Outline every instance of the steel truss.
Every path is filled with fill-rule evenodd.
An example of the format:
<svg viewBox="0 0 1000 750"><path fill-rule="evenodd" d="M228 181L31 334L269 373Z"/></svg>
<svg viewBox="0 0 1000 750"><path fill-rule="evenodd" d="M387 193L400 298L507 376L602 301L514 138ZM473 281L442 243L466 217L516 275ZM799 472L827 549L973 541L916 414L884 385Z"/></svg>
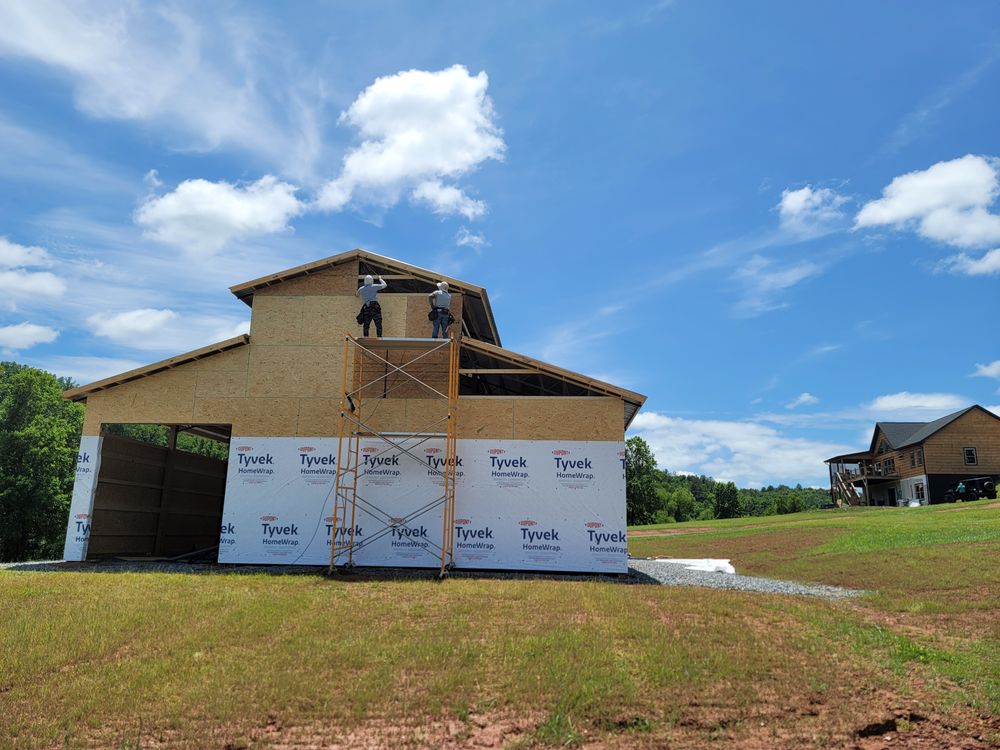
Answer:
<svg viewBox="0 0 1000 750"><path fill-rule="evenodd" d="M354 553L389 534L396 528L410 528L409 524L440 506L444 506L441 544L426 540L436 550L425 549L440 565L440 574L444 576L454 563L454 522L460 339L457 333L446 339L359 339L349 334L345 336L339 434L331 538L330 573L340 566L354 566ZM434 438L445 438L445 460L443 469L428 469L443 478L443 494L413 510L403 517L393 516L359 494L359 482L364 474L360 452L361 437L377 438L386 446L374 458L394 449L427 468L414 449ZM446 404L445 416L411 432L386 432L366 423L362 409L366 392L380 385L379 399L385 398L403 385L414 385L430 394L429 398ZM415 365L428 363L430 355L445 350L448 354L447 394L412 373ZM354 538L360 512L384 525L378 532L361 540ZM396 365L374 351L394 348L423 352L405 362ZM366 361L377 365L379 374L369 376L365 371ZM393 385L389 385L392 376L402 376Z"/></svg>

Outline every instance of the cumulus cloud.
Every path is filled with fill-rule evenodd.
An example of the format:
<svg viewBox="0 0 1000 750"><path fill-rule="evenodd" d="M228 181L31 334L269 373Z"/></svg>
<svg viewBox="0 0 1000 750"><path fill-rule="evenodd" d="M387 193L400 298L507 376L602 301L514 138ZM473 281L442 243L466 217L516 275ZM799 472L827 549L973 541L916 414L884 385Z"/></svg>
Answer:
<svg viewBox="0 0 1000 750"><path fill-rule="evenodd" d="M841 208L849 199L828 188L813 188L809 185L797 190L784 190L778 205L779 220L782 228L796 235L807 237L822 234L836 224L844 219L845 215Z"/></svg>
<svg viewBox="0 0 1000 750"><path fill-rule="evenodd" d="M826 458L851 450L849 446L784 435L774 428L750 421L695 420L673 417L655 412L645 411L637 415L630 430L648 442L660 467L671 471L708 475L724 481L733 481L744 486L758 486L777 483L824 485L827 480L827 470L823 463Z"/></svg>
<svg viewBox="0 0 1000 750"><path fill-rule="evenodd" d="M865 204L855 218L855 227L891 226L897 228L914 228L922 237L960 247L979 247L1000 241L1000 216L988 211L1000 192L1000 160L979 155L967 155L957 159L939 162L925 170L911 172L897 177L883 190L881 198Z"/></svg>
<svg viewBox="0 0 1000 750"><path fill-rule="evenodd" d="M458 231L455 236L455 244L461 247L469 247L477 251L485 247L489 244L482 233L475 233L463 226Z"/></svg>
<svg viewBox="0 0 1000 750"><path fill-rule="evenodd" d="M196 179L183 181L174 191L161 196L150 196L136 211L135 220L150 238L192 252L213 253L235 239L289 230L289 220L301 213L304 207L295 196L295 187L268 174L252 184L242 185Z"/></svg>
<svg viewBox="0 0 1000 750"><path fill-rule="evenodd" d="M89 316L87 321L96 335L108 338L121 342L131 342L138 336L143 336L153 333L158 330L169 321L175 319L177 315L174 311L167 309L157 309L146 308L132 310L116 314L104 313L99 313Z"/></svg>
<svg viewBox="0 0 1000 750"><path fill-rule="evenodd" d="M457 65L437 72L410 70L376 79L341 116L340 121L357 128L363 141L345 156L340 175L323 186L317 201L319 209L340 211L353 202L388 206L395 205L407 191L414 200L428 203L436 213L462 215L471 220L485 213L485 204L468 197L453 181L474 170L487 160L502 160L505 149L502 132L496 124L492 102L487 95L488 77L484 71L474 76L463 66Z"/></svg>
<svg viewBox="0 0 1000 750"><path fill-rule="evenodd" d="M21 350L30 348L39 344L53 342L57 337L59 332L50 327L24 322L19 324L0 327L0 349L11 350Z"/></svg>
<svg viewBox="0 0 1000 750"><path fill-rule="evenodd" d="M743 295L736 305L737 312L746 316L754 316L773 310L784 308L789 304L781 299L781 293L805 280L820 274L825 268L815 261L802 261L783 267L776 267L773 260L759 255L754 255L740 268L734 273L734 279L743 286Z"/></svg>
<svg viewBox="0 0 1000 750"><path fill-rule="evenodd" d="M932 419L968 406L971 403L967 399L955 394L943 393L915 393L904 391L896 393L879 396L864 406L867 410L877 417L896 418L911 416L919 419L926 418Z"/></svg>
<svg viewBox="0 0 1000 750"><path fill-rule="evenodd" d="M795 409L801 406L815 405L815 404L819 403L819 399L811 393L803 392L785 406L788 409Z"/></svg>
<svg viewBox="0 0 1000 750"><path fill-rule="evenodd" d="M229 8L220 14L207 7L197 18L174 4L92 3L63 0L34 0L22 3L0 3L0 55L30 59L65 73L72 83L77 108L95 118L153 122L168 132L177 146L185 150L234 146L252 151L292 174L304 174L321 154L319 96L309 93L310 76L297 69L286 45L275 45L264 38L274 31L257 29L251 19L241 18Z"/></svg>
<svg viewBox="0 0 1000 750"><path fill-rule="evenodd" d="M938 266L938 270L949 272L957 275L974 276L1000 275L1000 247L988 251L979 257L972 257L965 253L959 253L943 260Z"/></svg>
<svg viewBox="0 0 1000 750"><path fill-rule="evenodd" d="M0 236L0 268L47 267L52 265L52 260L45 248L30 246L26 246L11 242L6 237Z"/></svg>
<svg viewBox="0 0 1000 750"><path fill-rule="evenodd" d="M996 378L1000 378L1000 359L999 359L987 364L976 364L976 368L972 375L980 377Z"/></svg>
<svg viewBox="0 0 1000 750"><path fill-rule="evenodd" d="M434 213L445 216L459 214L470 220L482 217L486 212L486 206L484 202L472 199L461 190L453 185L446 185L437 180L431 180L420 183L410 194L415 202L428 204Z"/></svg>
<svg viewBox="0 0 1000 750"><path fill-rule="evenodd" d="M249 332L249 320L207 315L180 314L170 309L141 308L115 313L96 313L86 319L94 334L131 348L149 351L180 353Z"/></svg>
<svg viewBox="0 0 1000 750"><path fill-rule="evenodd" d="M6 297L9 301L32 300L39 298L52 299L60 297L65 293L67 286L63 280L51 272L30 272L20 269L5 271L0 271L0 297Z"/></svg>

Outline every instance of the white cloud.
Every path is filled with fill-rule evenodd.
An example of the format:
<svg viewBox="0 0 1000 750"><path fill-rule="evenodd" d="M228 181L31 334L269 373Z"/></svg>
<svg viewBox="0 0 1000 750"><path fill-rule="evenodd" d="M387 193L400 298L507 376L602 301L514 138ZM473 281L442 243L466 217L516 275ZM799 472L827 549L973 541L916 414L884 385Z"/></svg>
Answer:
<svg viewBox="0 0 1000 750"><path fill-rule="evenodd" d="M1000 359L999 359L987 364L976 364L976 369L972 375L975 376L993 378L1000 378Z"/></svg>
<svg viewBox="0 0 1000 750"><path fill-rule="evenodd" d="M18 269L7 271L0 271L0 297L7 297L8 301L25 300L33 300L39 298L53 299L62 296L65 292L67 287L65 282L54 274L47 272L31 272Z"/></svg>
<svg viewBox="0 0 1000 750"><path fill-rule="evenodd" d="M6 237L0 236L0 267L5 268L38 267L47 267L52 265L52 260L46 250L40 247L26 246L11 242Z"/></svg>
<svg viewBox="0 0 1000 750"><path fill-rule="evenodd" d="M154 309L147 308L132 310L116 314L104 313L93 314L86 319L96 335L112 339L119 342L130 343L135 341L137 337L143 337L156 332L168 322L176 318L177 314L173 311L168 309Z"/></svg>
<svg viewBox="0 0 1000 750"><path fill-rule="evenodd" d="M807 392L803 392L785 406L788 409L797 409L799 406L812 405L819 403L819 399L815 396Z"/></svg>
<svg viewBox="0 0 1000 750"><path fill-rule="evenodd" d="M222 318L210 315L182 315L170 309L159 309L143 308L117 313L100 313L89 316L87 322L95 334L135 349L177 354L249 332L249 321L244 319Z"/></svg>
<svg viewBox="0 0 1000 750"><path fill-rule="evenodd" d="M475 233L471 231L466 227L462 226L455 235L455 244L459 246L470 247L478 252L489 244L486 239L485 235L481 233Z"/></svg>
<svg viewBox="0 0 1000 750"><path fill-rule="evenodd" d="M896 177L883 191L881 198L865 204L855 218L855 227L892 226L898 228L912 227L926 238L961 247L979 247L1000 241L1000 216L988 211L1000 192L1000 161L994 158L974 155L967 155L954 160L939 162L925 170L912 172Z"/></svg>
<svg viewBox="0 0 1000 750"><path fill-rule="evenodd" d="M630 431L646 439L655 455L659 466L674 472L687 472L712 476L717 479L755 486L784 483L793 484L800 482L820 486L828 482L828 473L823 461L831 456L846 452L851 448L839 444L783 435L771 427L748 421L696 420L677 418L645 410L637 415Z"/></svg>
<svg viewBox="0 0 1000 750"><path fill-rule="evenodd" d="M486 206L484 202L469 198L462 190L451 185L446 185L437 180L431 180L420 183L412 192L411 196L417 202L428 204L434 213L445 216L459 214L470 220L481 218L486 212Z"/></svg>
<svg viewBox="0 0 1000 750"><path fill-rule="evenodd" d="M946 393L914 393L904 391L896 393L878 396L864 407L877 418L912 417L919 419L933 419L970 405L969 400L959 395Z"/></svg>
<svg viewBox="0 0 1000 750"><path fill-rule="evenodd" d="M989 405L984 407L984 408L1000 417L1000 404L996 405Z"/></svg>
<svg viewBox="0 0 1000 750"><path fill-rule="evenodd" d="M57 338L59 331L49 327L25 322L18 324L0 327L0 349L15 350L27 349L39 344L52 342Z"/></svg>
<svg viewBox="0 0 1000 750"><path fill-rule="evenodd" d="M345 156L341 174L322 188L316 204L323 210L340 211L353 202L389 206L396 204L406 191L413 191L413 198L428 202L440 213L459 213L469 218L481 217L486 205L468 198L459 188L440 182L445 179L454 180L473 171L485 161L503 159L505 148L501 131L495 123L492 102L487 95L488 77L484 71L474 76L463 66L456 65L436 72L410 70L376 79L341 116L341 121L357 128L363 140Z"/></svg>
<svg viewBox="0 0 1000 750"><path fill-rule="evenodd" d="M978 258L972 257L962 252L945 259L938 265L938 269L959 275L974 276L995 275L1000 273L1000 247L988 251Z"/></svg>
<svg viewBox="0 0 1000 750"><path fill-rule="evenodd" d="M778 205L780 223L783 229L804 237L815 236L826 232L834 225L843 220L845 216L841 208L849 199L828 188L814 189L809 185L797 190L784 190Z"/></svg>
<svg viewBox="0 0 1000 750"><path fill-rule="evenodd" d="M289 230L288 221L302 212L303 206L295 196L296 188L268 174L256 182L243 186L197 179L184 181L173 191L162 196L151 196L136 211L135 220L150 238L189 251L215 252L234 239Z"/></svg>
<svg viewBox="0 0 1000 750"><path fill-rule="evenodd" d="M811 261L802 261L783 268L776 268L772 260L756 254L734 273L734 278L744 286L743 296L736 304L736 311L747 316L751 316L786 307L787 303L779 298L780 293L807 279L819 274L825 269L821 264Z"/></svg>
<svg viewBox="0 0 1000 750"><path fill-rule="evenodd" d="M22 3L0 3L0 55L30 59L66 73L73 84L77 108L93 117L157 123L169 134L181 150L206 150L225 145L251 150L293 174L304 174L319 156L322 146L318 113L319 95L304 94L313 81L296 67L288 45L274 43L275 30L257 30L249 19L240 17L230 8L218 13L206 6L199 20L172 4L89 3L66 0L34 0Z"/></svg>

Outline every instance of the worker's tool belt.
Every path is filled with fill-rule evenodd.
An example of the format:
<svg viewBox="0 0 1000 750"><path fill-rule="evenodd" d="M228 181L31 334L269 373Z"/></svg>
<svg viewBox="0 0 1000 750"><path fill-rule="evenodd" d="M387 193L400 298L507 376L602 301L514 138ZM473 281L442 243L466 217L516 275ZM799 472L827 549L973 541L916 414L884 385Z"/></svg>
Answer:
<svg viewBox="0 0 1000 750"><path fill-rule="evenodd" d="M443 320L446 326L447 326L454 322L454 318L449 308L445 307L433 307L428 314L428 321Z"/></svg>
<svg viewBox="0 0 1000 750"><path fill-rule="evenodd" d="M364 304L356 318L357 323L362 325L374 321L381 322L382 314L380 304L376 301L371 301Z"/></svg>

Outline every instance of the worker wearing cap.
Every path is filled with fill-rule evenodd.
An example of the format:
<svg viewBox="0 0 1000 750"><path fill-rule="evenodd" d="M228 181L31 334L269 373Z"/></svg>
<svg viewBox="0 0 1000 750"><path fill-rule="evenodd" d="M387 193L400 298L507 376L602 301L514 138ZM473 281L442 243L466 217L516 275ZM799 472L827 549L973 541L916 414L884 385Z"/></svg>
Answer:
<svg viewBox="0 0 1000 750"><path fill-rule="evenodd" d="M428 318L433 322L432 338L438 338L439 330L442 338L447 338L447 327L454 319L450 311L451 295L448 290L448 284L445 280L437 283L437 289L428 295L431 308Z"/></svg>
<svg viewBox="0 0 1000 750"><path fill-rule="evenodd" d="M382 337L382 314L380 305L377 300L378 292L388 287L379 274L377 284L373 283L372 275L366 275L364 279L364 285L358 288L355 294L363 299L363 305L357 317L357 322L363 325L363 337L369 337L371 322L375 323L377 337Z"/></svg>

